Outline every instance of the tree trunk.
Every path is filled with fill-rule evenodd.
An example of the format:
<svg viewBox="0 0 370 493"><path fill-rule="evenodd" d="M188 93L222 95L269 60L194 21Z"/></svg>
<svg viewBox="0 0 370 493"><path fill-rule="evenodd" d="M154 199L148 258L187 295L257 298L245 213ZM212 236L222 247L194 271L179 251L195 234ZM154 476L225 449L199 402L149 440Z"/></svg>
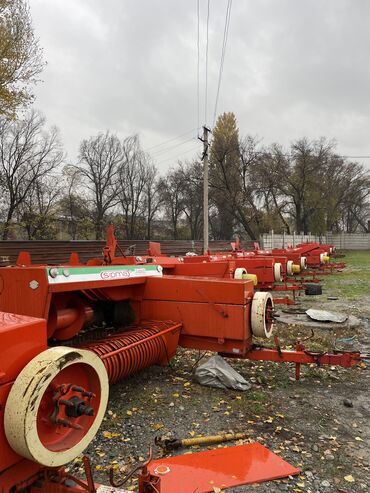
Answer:
<svg viewBox="0 0 370 493"><path fill-rule="evenodd" d="M96 235L96 240L102 240L103 238L103 220L100 216L99 218L98 216L95 229Z"/></svg>
<svg viewBox="0 0 370 493"><path fill-rule="evenodd" d="M10 226L14 211L14 208L12 207L11 206L8 210L6 221L5 220L4 227L2 236L2 240L8 240L9 230Z"/></svg>

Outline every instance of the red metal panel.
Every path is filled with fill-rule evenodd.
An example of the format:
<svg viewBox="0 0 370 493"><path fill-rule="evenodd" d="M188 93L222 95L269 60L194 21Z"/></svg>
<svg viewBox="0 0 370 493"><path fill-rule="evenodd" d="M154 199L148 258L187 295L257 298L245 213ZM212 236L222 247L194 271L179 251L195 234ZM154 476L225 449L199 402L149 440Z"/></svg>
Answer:
<svg viewBox="0 0 370 493"><path fill-rule="evenodd" d="M194 335L201 337L210 337L228 339L242 340L247 337L249 332L247 318L247 306L213 304L203 303L192 303L157 301L143 301L141 316L145 319L161 320L166 319L174 320L183 324L181 336Z"/></svg>
<svg viewBox="0 0 370 493"><path fill-rule="evenodd" d="M161 493L203 493L214 492L216 487L221 489L241 485L261 482L298 474L300 471L258 443L250 444L219 449L197 453L156 460L151 462L148 467L151 474L162 471L159 475L161 479Z"/></svg>
<svg viewBox="0 0 370 493"><path fill-rule="evenodd" d="M2 477L1 472L12 465L22 460L9 446L5 436L4 425L4 413L6 401L14 380L27 363L35 356L46 349L47 345L45 320L41 320L21 315L16 315L8 313L0 312L0 346L1 350L0 369L0 492L2 484Z"/></svg>
<svg viewBox="0 0 370 493"><path fill-rule="evenodd" d="M162 278L147 278L144 294L144 299L157 300L169 300L181 302L189 302L237 304L244 304L247 299L252 299L254 290L252 281L244 280L208 279L204 278L172 276L165 276ZM164 318L174 319L170 316Z"/></svg>
<svg viewBox="0 0 370 493"><path fill-rule="evenodd" d="M195 263L184 263L176 265L176 266L172 273L178 276L196 276L222 278L227 278L234 277L230 273L230 266L229 262L201 262Z"/></svg>
<svg viewBox="0 0 370 493"><path fill-rule="evenodd" d="M35 356L47 348L46 326L45 321L21 315L0 312L0 346L1 350L0 369L0 384L14 380L27 363Z"/></svg>
<svg viewBox="0 0 370 493"><path fill-rule="evenodd" d="M2 268L0 271L0 310L7 312L21 314L41 318L45 318L49 308L50 297L48 294L48 286L46 272L45 268L21 268L15 267L13 268Z"/></svg>
<svg viewBox="0 0 370 493"><path fill-rule="evenodd" d="M22 458L12 450L6 439L4 427L4 414L6 401L11 388L13 384L13 382L4 385L0 385L0 492L1 490L1 472L13 465L22 460Z"/></svg>
<svg viewBox="0 0 370 493"><path fill-rule="evenodd" d="M41 469L41 466L35 463L28 460L23 459L6 470L0 472L0 493L8 493L12 491L20 491L21 487L25 492L25 488L39 478L36 477ZM38 489L39 492L44 491L49 493L50 490L44 490ZM19 489L14 488L18 484Z"/></svg>
<svg viewBox="0 0 370 493"><path fill-rule="evenodd" d="M179 344L183 347L229 353L240 356L244 355L250 347L252 338L249 321L250 317L250 305L224 305L208 303L193 303L166 301L143 301L140 308L140 317L147 319L155 319L159 320L167 318L183 323Z"/></svg>

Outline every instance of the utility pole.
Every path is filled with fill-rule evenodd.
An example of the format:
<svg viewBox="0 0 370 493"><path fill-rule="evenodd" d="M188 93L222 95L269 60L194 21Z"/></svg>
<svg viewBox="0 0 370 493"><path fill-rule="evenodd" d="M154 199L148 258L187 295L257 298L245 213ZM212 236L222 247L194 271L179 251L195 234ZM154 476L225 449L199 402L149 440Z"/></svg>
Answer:
<svg viewBox="0 0 370 493"><path fill-rule="evenodd" d="M206 254L209 248L209 207L208 192L209 182L208 175L209 177L208 168L208 149L209 147L208 136L210 132L210 129L204 125L203 128L203 138L199 137L199 138L203 143L203 153L202 157L203 165L203 253Z"/></svg>

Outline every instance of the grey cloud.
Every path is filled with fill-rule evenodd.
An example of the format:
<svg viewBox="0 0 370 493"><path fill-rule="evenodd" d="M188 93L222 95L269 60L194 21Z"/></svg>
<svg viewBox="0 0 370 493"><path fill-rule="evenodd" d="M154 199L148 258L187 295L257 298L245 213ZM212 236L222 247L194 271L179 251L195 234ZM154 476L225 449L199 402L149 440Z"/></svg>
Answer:
<svg viewBox="0 0 370 493"><path fill-rule="evenodd" d="M70 157L75 160L80 140L97 132L109 129L123 136L138 132L147 148L197 126L196 90L197 33L196 1L174 0L30 0L36 31L45 50L48 66L44 74L44 83L38 86L36 106L44 112L50 123L59 126ZM305 135L312 138L323 135L337 139L339 151L345 154L366 154L370 152L368 141L370 69L367 62L370 36L367 26L370 12L370 3L365 0L305 0L234 0L221 94L218 111L235 111L242 132L262 136L265 143L279 141L287 146L291 140ZM209 56L209 124L212 120L226 5L226 0L211 0ZM206 0L201 0L201 100L204 105L204 48ZM176 150L157 158L163 169L169 165ZM191 148L191 144L179 147L181 152ZM204 111L202 106L201 119L202 124Z"/></svg>

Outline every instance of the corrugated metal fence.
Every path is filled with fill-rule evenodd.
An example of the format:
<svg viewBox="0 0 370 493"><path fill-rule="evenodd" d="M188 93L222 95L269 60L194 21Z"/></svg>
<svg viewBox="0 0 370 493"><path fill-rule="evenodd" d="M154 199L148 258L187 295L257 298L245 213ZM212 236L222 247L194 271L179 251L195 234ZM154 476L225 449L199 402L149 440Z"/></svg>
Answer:
<svg viewBox="0 0 370 493"><path fill-rule="evenodd" d="M356 250L370 250L370 233L346 233L336 234L328 233L321 236L297 234L295 233L291 235L285 234L277 234L271 231L270 233L261 235L260 242L261 246L266 249L277 248L283 248L288 245L292 245L294 246L300 243L307 242L315 242L333 244L337 249Z"/></svg>
<svg viewBox="0 0 370 493"><path fill-rule="evenodd" d="M28 251L31 255L31 259L33 263L50 264L60 264L67 263L71 252L77 252L82 263L92 258L101 258L105 241L0 241L0 265L4 265L14 264L19 252L24 251ZM179 240L169 240L160 242L162 253L169 255L185 255L189 250L201 255L203 241ZM123 252L131 245L135 245L135 255L144 255L148 253L149 242L144 240L119 241L119 246ZM210 251L223 251L230 250L230 241L210 241L209 245ZM253 242L242 242L243 248L253 248ZM120 255L119 248L115 254Z"/></svg>

